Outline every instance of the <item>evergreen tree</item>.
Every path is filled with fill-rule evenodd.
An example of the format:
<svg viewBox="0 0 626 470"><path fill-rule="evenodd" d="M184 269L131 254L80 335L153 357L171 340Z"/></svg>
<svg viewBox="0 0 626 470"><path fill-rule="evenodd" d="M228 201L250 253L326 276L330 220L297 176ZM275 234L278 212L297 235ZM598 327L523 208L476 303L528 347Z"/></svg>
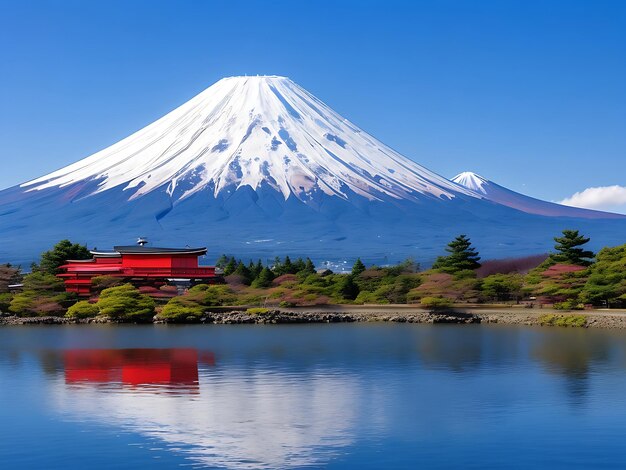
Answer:
<svg viewBox="0 0 626 470"><path fill-rule="evenodd" d="M224 275L227 276L234 273L234 272L237 267L237 263L234 257L231 257L225 267L223 269Z"/></svg>
<svg viewBox="0 0 626 470"><path fill-rule="evenodd" d="M446 256L442 256L438 257L433 265L433 269L439 269L445 272L454 273L465 270L475 270L482 265L479 263L480 257L476 249L472 246L469 238L464 234L458 236L447 245L446 250L450 254Z"/></svg>
<svg viewBox="0 0 626 470"><path fill-rule="evenodd" d="M591 240L581 235L578 230L563 230L563 236L554 238L556 243L555 248L558 253L550 254L550 260L556 263L563 263L581 266L590 266L591 260L594 256L594 252L580 248Z"/></svg>
<svg viewBox="0 0 626 470"><path fill-rule="evenodd" d="M359 295L360 290L357 284L355 283L353 275L347 275L342 278L340 282L338 287L339 293L342 298L349 300L354 300Z"/></svg>
<svg viewBox="0 0 626 470"><path fill-rule="evenodd" d="M264 267L257 278L252 284L253 287L258 288L265 288L270 287L274 278L274 274L268 267Z"/></svg>
<svg viewBox="0 0 626 470"><path fill-rule="evenodd" d="M282 274L295 274L295 270L291 260L289 256L287 255L283 264L282 269Z"/></svg>
<svg viewBox="0 0 626 470"><path fill-rule="evenodd" d="M255 280L260 274L264 267L262 262L259 258L255 267L254 274L254 275Z"/></svg>
<svg viewBox="0 0 626 470"><path fill-rule="evenodd" d="M280 257L276 256L274 260L274 262L272 268L273 273L277 276L284 274L283 268L283 264Z"/></svg>
<svg viewBox="0 0 626 470"><path fill-rule="evenodd" d="M296 273L298 273L304 271L306 267L305 262L300 256L293 264L295 274Z"/></svg>
<svg viewBox="0 0 626 470"><path fill-rule="evenodd" d="M73 244L70 240L64 239L59 242L50 250L42 253L39 269L40 270L46 273L55 275L60 273L62 271L58 268L65 264L69 260L74 260L89 259L93 257L86 246L75 243Z"/></svg>
<svg viewBox="0 0 626 470"><path fill-rule="evenodd" d="M245 284L250 284L251 280L251 275L250 271L246 265L241 261L239 261L235 270L232 274L238 275L242 277Z"/></svg>
<svg viewBox="0 0 626 470"><path fill-rule="evenodd" d="M316 272L315 266L311 259L307 257L304 267L303 272L307 274L315 274Z"/></svg>
<svg viewBox="0 0 626 470"><path fill-rule="evenodd" d="M224 269L230 260L228 256L224 254L222 254L217 260L215 265L217 268Z"/></svg>
<svg viewBox="0 0 626 470"><path fill-rule="evenodd" d="M360 259L358 257L354 264L351 272L353 276L357 276L364 272L366 269L365 265L364 265Z"/></svg>

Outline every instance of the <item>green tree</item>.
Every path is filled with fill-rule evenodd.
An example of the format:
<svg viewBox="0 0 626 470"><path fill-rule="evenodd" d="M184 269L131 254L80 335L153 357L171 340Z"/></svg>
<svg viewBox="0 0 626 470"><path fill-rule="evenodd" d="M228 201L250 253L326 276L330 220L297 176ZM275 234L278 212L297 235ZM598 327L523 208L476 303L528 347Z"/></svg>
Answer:
<svg viewBox="0 0 626 470"><path fill-rule="evenodd" d="M304 268L301 272L308 274L315 274L316 272L315 266L311 259L307 257L305 263Z"/></svg>
<svg viewBox="0 0 626 470"><path fill-rule="evenodd" d="M51 315L55 316L64 314L66 308L74 302L76 298L75 294L66 293L64 284L62 280L54 275L38 271L24 276L23 283L23 291L12 297L10 305L9 311L22 316L44 316Z"/></svg>
<svg viewBox="0 0 626 470"><path fill-rule="evenodd" d="M494 274L483 278L481 286L481 292L484 298L491 300L502 301L515 300L519 301L523 294L522 292L523 286L523 276L519 274Z"/></svg>
<svg viewBox="0 0 626 470"><path fill-rule="evenodd" d="M237 267L237 262L234 257L233 257L228 260L228 261L225 266L224 265L223 272L224 276L228 276L234 273L234 272Z"/></svg>
<svg viewBox="0 0 626 470"><path fill-rule="evenodd" d="M86 246L71 242L70 240L64 239L59 242L50 250L42 253L39 268L42 271L46 273L56 275L62 271L58 268L70 260L90 259L92 256Z"/></svg>
<svg viewBox="0 0 626 470"><path fill-rule="evenodd" d="M458 236L447 245L446 250L450 255L438 257L433 265L433 269L438 269L444 272L454 274L466 270L475 270L482 265L478 262L481 258L476 250L472 245L470 239L464 234Z"/></svg>
<svg viewBox="0 0 626 470"><path fill-rule="evenodd" d="M306 267L306 263L305 262L300 256L293 264L294 273L299 273L304 271Z"/></svg>
<svg viewBox="0 0 626 470"><path fill-rule="evenodd" d="M268 267L264 267L259 275L255 280L252 285L253 287L258 288L266 288L270 287L274 278L274 274Z"/></svg>
<svg viewBox="0 0 626 470"><path fill-rule="evenodd" d="M357 258L352 268L351 274L354 276L357 276L364 272L366 269L365 265L363 263L360 258Z"/></svg>
<svg viewBox="0 0 626 470"><path fill-rule="evenodd" d="M65 286L63 280L55 276L55 275L44 272L34 272L24 276L23 282L23 292L32 291L38 294L47 293L60 293L65 291Z"/></svg>
<svg viewBox="0 0 626 470"><path fill-rule="evenodd" d="M555 263L571 264L581 266L587 266L591 265L591 260L594 256L594 252L580 248L591 240L581 235L578 230L563 230L563 236L554 238L556 243L555 248L558 253L554 253L550 255L550 260Z"/></svg>
<svg viewBox="0 0 626 470"><path fill-rule="evenodd" d="M218 258L218 259L215 264L216 267L222 269L224 269L228 263L229 263L230 259L227 255L223 254Z"/></svg>
<svg viewBox="0 0 626 470"><path fill-rule="evenodd" d="M357 284L355 283L353 275L346 275L342 277L339 283L338 288L339 295L344 299L348 300L352 300L356 299L359 294L360 290Z"/></svg>
<svg viewBox="0 0 626 470"><path fill-rule="evenodd" d="M590 267L590 274L581 292L581 297L584 302L599 305L604 305L608 307L615 306L622 306L626 305L626 244L615 247L605 248L598 252L595 263Z"/></svg>
<svg viewBox="0 0 626 470"><path fill-rule="evenodd" d="M252 279L251 273L248 267L241 261L239 261L236 268L233 273L233 274L241 276L243 279L244 284L245 284L249 285Z"/></svg>
<svg viewBox="0 0 626 470"><path fill-rule="evenodd" d="M103 290L97 303L100 313L114 319L126 321L148 321L153 317L155 309L155 304L153 299L140 293L139 290L130 284L123 284L125 285L110 288Z"/></svg>

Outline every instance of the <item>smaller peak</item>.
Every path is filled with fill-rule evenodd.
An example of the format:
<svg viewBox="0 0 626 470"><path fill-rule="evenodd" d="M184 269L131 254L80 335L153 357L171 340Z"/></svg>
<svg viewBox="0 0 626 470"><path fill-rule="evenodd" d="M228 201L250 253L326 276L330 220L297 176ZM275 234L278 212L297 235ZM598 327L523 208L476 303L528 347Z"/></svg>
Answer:
<svg viewBox="0 0 626 470"><path fill-rule="evenodd" d="M452 178L452 181L458 184L474 191L485 193L484 185L488 184L489 180L476 173L470 171L466 171L459 174Z"/></svg>

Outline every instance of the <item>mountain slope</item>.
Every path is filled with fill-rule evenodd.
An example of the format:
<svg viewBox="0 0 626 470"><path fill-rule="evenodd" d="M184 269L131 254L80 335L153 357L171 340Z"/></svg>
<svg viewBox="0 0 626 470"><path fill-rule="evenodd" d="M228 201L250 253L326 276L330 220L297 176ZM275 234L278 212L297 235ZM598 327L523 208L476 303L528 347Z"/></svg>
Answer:
<svg viewBox="0 0 626 470"><path fill-rule="evenodd" d="M555 217L573 217L589 219L623 219L623 215L566 206L537 199L516 192L499 185L473 172L463 172L454 177L452 181L476 193L490 201L531 214Z"/></svg>

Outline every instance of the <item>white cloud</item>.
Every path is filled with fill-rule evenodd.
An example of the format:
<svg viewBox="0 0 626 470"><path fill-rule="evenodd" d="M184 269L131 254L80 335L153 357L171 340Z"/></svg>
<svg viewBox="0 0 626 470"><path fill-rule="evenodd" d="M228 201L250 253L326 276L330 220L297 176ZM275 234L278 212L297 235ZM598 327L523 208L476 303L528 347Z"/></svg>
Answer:
<svg viewBox="0 0 626 470"><path fill-rule="evenodd" d="M560 204L577 207L623 213L626 213L626 186L612 185L614 186L592 187L576 193L569 197L559 201Z"/></svg>

